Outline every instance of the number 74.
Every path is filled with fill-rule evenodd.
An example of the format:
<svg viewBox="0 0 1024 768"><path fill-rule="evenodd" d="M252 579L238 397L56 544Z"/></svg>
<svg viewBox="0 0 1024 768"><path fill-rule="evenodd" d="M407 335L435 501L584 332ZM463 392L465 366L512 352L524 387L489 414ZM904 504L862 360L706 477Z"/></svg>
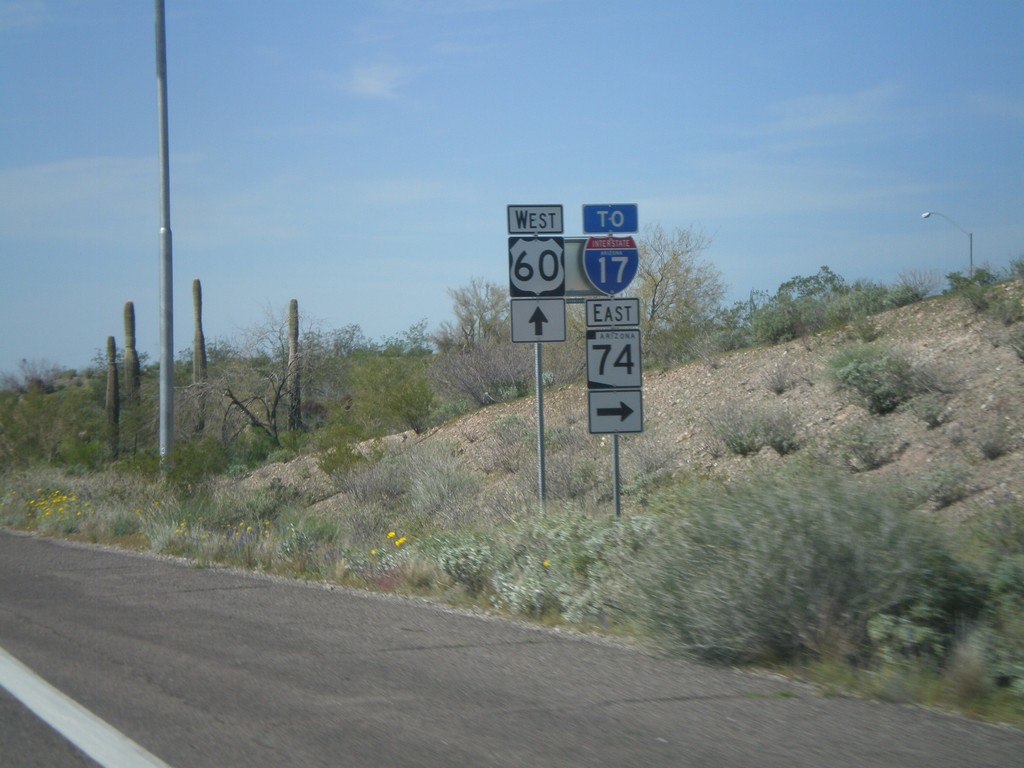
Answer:
<svg viewBox="0 0 1024 768"><path fill-rule="evenodd" d="M625 344L612 363L613 368L624 368L627 374L631 376L634 364L632 357L632 344ZM605 376L606 368L606 364L610 355L613 345L609 344L594 344L591 348L601 352L601 356L598 371L598 375Z"/></svg>

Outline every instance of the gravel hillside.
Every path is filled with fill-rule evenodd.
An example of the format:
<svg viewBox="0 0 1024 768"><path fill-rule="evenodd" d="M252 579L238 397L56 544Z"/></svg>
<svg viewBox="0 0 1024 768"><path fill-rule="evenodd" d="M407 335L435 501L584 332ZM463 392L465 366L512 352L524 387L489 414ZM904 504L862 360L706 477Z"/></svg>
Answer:
<svg viewBox="0 0 1024 768"><path fill-rule="evenodd" d="M925 385L924 392L885 416L876 416L836 388L829 375L828 362L842 346L858 342L852 331L828 333L776 346L734 352L663 371L644 371L644 434L621 438L622 478L626 486L641 472L671 471L675 474L734 478L770 463L799 460L813 453L852 470L894 476L909 487L926 491L934 508L953 519L969 517L979 506L1024 502L1024 362L1010 341L1016 328L976 310L960 297L943 296L872 317L877 337L872 343L903 354ZM388 438L394 446L445 442L469 466L525 504L536 495L535 404L532 397L487 407L421 436L409 433ZM548 489L555 498L573 483L582 461L606 476L611 471L607 438L587 434L586 389L581 384L545 393L546 450L548 454ZM264 468L243 482L254 485L275 481L297 488L324 510L344 506L345 499L320 472L312 456ZM721 438L721 430L753 416L770 417L793 426L797 449L784 455L769 447L742 457L727 450ZM607 503L610 488L597 481L594 503ZM1021 300L1022 286L1010 283L1000 287ZM626 494L624 511L640 501Z"/></svg>

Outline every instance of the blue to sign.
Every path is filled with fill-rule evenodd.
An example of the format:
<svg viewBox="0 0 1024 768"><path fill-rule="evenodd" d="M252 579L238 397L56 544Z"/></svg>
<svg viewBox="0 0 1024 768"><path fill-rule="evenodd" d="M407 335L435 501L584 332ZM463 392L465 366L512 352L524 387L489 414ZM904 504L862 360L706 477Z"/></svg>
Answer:
<svg viewBox="0 0 1024 768"><path fill-rule="evenodd" d="M584 204L583 209L583 233L590 234L632 233L638 232L638 204Z"/></svg>
<svg viewBox="0 0 1024 768"><path fill-rule="evenodd" d="M585 273L596 289L606 294L611 295L621 292L630 284L637 274L639 260L637 247L632 237L590 237L584 247L583 264Z"/></svg>

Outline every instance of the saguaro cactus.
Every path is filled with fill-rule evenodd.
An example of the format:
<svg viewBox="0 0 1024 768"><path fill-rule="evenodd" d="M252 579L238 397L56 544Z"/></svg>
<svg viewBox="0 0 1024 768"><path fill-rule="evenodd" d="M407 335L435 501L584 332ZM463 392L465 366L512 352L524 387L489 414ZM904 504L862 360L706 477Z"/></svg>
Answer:
<svg viewBox="0 0 1024 768"><path fill-rule="evenodd" d="M114 336L108 336L107 341L107 372L106 395L106 411L107 421L106 440L109 454L112 458L117 456L119 443L120 400L119 395L118 376L116 356L116 345Z"/></svg>
<svg viewBox="0 0 1024 768"><path fill-rule="evenodd" d="M291 299L289 306L288 320L289 326L288 384L289 397L288 430L294 430L301 429L301 398L300 375L298 340L299 333L298 312L297 299Z"/></svg>
<svg viewBox="0 0 1024 768"><path fill-rule="evenodd" d="M202 326L202 295L200 279L196 278L192 284L194 319L193 364L193 383L198 384L207 380L207 357L204 336Z"/></svg>
<svg viewBox="0 0 1024 768"><path fill-rule="evenodd" d="M197 416L195 426L195 433L199 434L204 430L207 393L206 381L208 377L205 339L202 326L202 293L200 280L196 278L192 282L194 326L193 353L193 384L197 391Z"/></svg>
<svg viewBox="0 0 1024 768"><path fill-rule="evenodd" d="M124 306L125 346L124 361L125 389L125 396L126 402L132 402L138 398L141 385L141 376L140 363L136 348L135 317L133 302L127 301Z"/></svg>

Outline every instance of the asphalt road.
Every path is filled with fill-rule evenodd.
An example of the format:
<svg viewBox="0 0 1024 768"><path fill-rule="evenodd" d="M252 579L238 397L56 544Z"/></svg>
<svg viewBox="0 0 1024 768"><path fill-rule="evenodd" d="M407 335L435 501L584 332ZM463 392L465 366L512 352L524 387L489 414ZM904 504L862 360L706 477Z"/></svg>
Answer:
<svg viewBox="0 0 1024 768"><path fill-rule="evenodd" d="M658 658L607 643L450 610L417 601L375 596L218 569L197 569L181 562L0 532L0 647L71 698L174 768L245 766L786 766L933 768L937 766L1024 766L1024 733L920 709L840 697L824 698L788 681ZM0 689L0 766L93 764Z"/></svg>

